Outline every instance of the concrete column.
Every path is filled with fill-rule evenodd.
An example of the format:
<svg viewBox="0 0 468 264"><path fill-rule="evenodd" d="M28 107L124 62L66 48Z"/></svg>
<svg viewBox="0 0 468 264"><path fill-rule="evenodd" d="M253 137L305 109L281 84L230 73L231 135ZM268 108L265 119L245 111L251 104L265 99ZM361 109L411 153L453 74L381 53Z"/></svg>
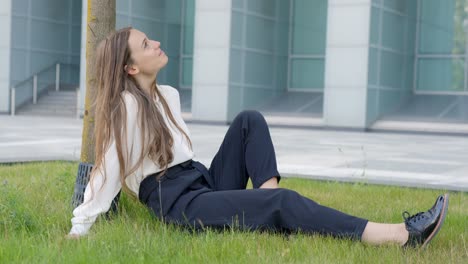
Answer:
<svg viewBox="0 0 468 264"><path fill-rule="evenodd" d="M229 61L231 22L231 0L197 0L195 6L195 15L193 69L192 116L194 120L213 121L227 122L229 81Z"/></svg>
<svg viewBox="0 0 468 264"><path fill-rule="evenodd" d="M0 6L3 8L0 8L0 35L2 39L0 42L0 68L2 69L0 72L0 114L8 114L10 110L10 70L11 62L10 64L11 50L11 36L12 14L12 0L0 0Z"/></svg>
<svg viewBox="0 0 468 264"><path fill-rule="evenodd" d="M324 122L326 126L362 129L366 128L366 106L368 75L368 58L370 37L371 0L328 0L327 29L327 40L326 49L325 72L324 111Z"/></svg>

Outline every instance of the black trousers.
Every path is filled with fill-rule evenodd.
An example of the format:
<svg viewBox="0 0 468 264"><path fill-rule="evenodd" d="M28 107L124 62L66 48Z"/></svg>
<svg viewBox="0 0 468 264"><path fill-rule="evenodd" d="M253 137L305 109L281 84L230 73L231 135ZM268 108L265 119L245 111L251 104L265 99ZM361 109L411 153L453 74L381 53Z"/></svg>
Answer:
<svg viewBox="0 0 468 264"><path fill-rule="evenodd" d="M248 230L267 230L291 232L299 231L309 233L317 233L339 237L360 239L368 221L318 204L294 191L286 189L258 189L264 182L274 177L280 178L277 168L275 153L266 121L258 111L243 111L234 120L230 126L219 150L215 156L208 171L201 163L189 161L171 168L162 179L157 180L154 174L149 176L141 183L139 197L156 215L165 221L191 227L198 228L210 227L221 228L234 225ZM245 190L249 178L251 179L254 189Z"/></svg>

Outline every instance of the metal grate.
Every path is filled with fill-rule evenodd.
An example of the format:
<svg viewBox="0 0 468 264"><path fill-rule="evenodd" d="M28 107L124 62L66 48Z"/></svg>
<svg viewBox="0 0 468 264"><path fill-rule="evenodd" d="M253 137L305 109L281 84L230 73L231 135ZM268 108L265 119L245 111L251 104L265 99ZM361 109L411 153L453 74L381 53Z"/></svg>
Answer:
<svg viewBox="0 0 468 264"><path fill-rule="evenodd" d="M80 163L78 169L75 185L74 192L72 199L72 205L73 209L74 209L83 203L85 190L88 183L90 174L94 164L84 163ZM117 211L118 203L120 195L120 191L112 202L111 207L106 216L108 216L109 212L116 213Z"/></svg>

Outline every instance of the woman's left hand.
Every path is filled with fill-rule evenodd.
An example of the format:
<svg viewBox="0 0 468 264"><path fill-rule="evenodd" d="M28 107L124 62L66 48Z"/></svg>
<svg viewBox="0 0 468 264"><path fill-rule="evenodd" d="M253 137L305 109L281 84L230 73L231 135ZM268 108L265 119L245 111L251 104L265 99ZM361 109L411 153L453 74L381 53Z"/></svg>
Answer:
<svg viewBox="0 0 468 264"><path fill-rule="evenodd" d="M65 237L66 239L73 240L71 239L75 240L80 238L81 236L77 234L67 234Z"/></svg>

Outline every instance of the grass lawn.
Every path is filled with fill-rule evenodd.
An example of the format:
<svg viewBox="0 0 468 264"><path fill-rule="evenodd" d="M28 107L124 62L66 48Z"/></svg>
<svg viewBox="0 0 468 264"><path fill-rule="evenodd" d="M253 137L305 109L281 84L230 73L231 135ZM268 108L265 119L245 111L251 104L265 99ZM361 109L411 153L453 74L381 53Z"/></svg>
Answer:
<svg viewBox="0 0 468 264"><path fill-rule="evenodd" d="M108 221L103 218L98 220L87 237L76 240L68 240L64 238L71 226L71 201L78 164L69 162L47 162L9 165L0 165L0 263L104 263L135 263L139 262L180 263L339 263L368 263L468 263L468 193L451 192L449 211L443 228L425 251L415 250L403 250L395 245L376 247L350 241L315 235L296 234L288 236L268 233L235 231L230 229L221 232L210 230L194 234L172 226L162 224L151 216L141 204L124 195L121 199L120 213ZM317 181L289 178L281 182L282 188L290 188L322 204L378 222L402 222L401 212L405 210L414 213L430 208L442 190L433 190Z"/></svg>

